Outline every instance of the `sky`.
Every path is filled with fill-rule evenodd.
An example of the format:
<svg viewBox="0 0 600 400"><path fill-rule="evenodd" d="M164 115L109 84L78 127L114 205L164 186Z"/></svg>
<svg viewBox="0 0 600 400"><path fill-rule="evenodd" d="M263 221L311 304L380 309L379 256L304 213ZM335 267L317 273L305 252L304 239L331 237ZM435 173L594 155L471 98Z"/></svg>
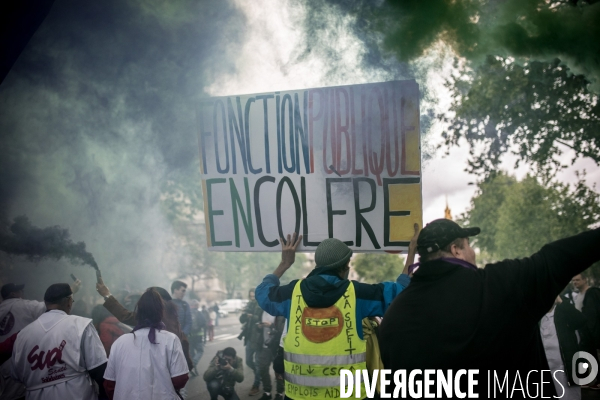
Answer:
<svg viewBox="0 0 600 400"><path fill-rule="evenodd" d="M238 0L234 3L246 15L248 27L242 49L237 60L238 69L234 73L221 75L206 89L209 94L215 96L252 93L315 87L354 84L383 81L395 78L389 72L359 63L358 59L366 50L363 45L347 26L336 26L335 46L339 58L330 64L318 52L298 61L297 50L305 39L300 24L305 15L306 9L293 6L294 2L271 0L246 1ZM434 125L429 132L423 132L422 144L425 155L423 165L423 223L443 217L447 201L455 217L466 211L476 190L477 177L465 171L469 154L466 143L451 149L449 154L445 156L445 149L435 150L441 139L442 126ZM417 83L428 88L436 103L426 102L421 109L432 107L438 112L443 112L450 106L449 92L444 87L444 81L450 76L454 54L450 49L437 46L412 63L425 69L425 74L417 75ZM563 182L576 183L575 171L587 170L587 184L600 186L600 170L593 161L580 159L573 165L558 174L557 179ZM515 171L514 166L515 157L507 154L501 168L521 178L531 171L525 164ZM566 148L562 159L568 165L573 153Z"/></svg>
<svg viewBox="0 0 600 400"><path fill-rule="evenodd" d="M421 110L443 111L449 100L442 83L451 69L452 48L434 48L407 65L368 49L356 35L349 18L334 18L310 33L305 28L306 9L302 1L284 0L107 0L100 2L82 2L78 0L57 0L46 18L0 86L0 222L6 224L18 215L26 214L34 225L42 227L58 225L69 230L74 241L84 241L102 269L116 281L135 281L139 285L150 285L168 279L164 272L190 256L174 252L176 236L160 201L166 182L200 182L196 137L194 103L202 97L253 93L415 78L424 92ZM447 200L455 216L465 211L476 188L477 177L466 173L467 146L454 147L446 157L443 150L435 150L442 128L436 125L422 132L424 221L442 217ZM0 280L20 276L44 282L53 278L51 262L23 265L18 259L0 258ZM592 163L581 161L558 176L563 182L574 182L574 170L588 169L588 183L600 185L600 170ZM92 268L68 267L79 276L94 280ZM505 168L512 172L512 159L506 158ZM527 173L526 166L515 172L519 178Z"/></svg>

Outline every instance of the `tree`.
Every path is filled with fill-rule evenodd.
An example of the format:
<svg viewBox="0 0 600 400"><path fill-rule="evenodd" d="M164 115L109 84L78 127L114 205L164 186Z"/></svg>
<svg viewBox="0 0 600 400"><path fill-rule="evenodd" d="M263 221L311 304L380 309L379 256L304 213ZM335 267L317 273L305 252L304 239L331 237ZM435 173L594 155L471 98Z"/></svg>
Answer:
<svg viewBox="0 0 600 400"><path fill-rule="evenodd" d="M358 254L352 261L352 265L361 279L368 283L377 283L385 281L395 281L402 271L404 267L404 259L399 255L383 253L369 253L365 254Z"/></svg>
<svg viewBox="0 0 600 400"><path fill-rule="evenodd" d="M335 57L336 37L331 32L350 28L356 37L364 42L363 63L380 66L382 55L392 55L403 64L420 59L442 49L448 49L461 58L478 63L487 55L507 55L532 60L546 60L559 57L586 74L590 80L599 80L600 72L597 56L600 52L600 43L597 39L600 33L598 0L528 0L524 1L462 0L302 0L302 5L307 11L306 23L307 27L306 53L318 51L319 46L330 50L330 56Z"/></svg>
<svg viewBox="0 0 600 400"><path fill-rule="evenodd" d="M214 271L221 281L224 283L227 294L227 298L233 298L238 291L253 288L260 284L265 275L272 273L279 263L281 259L281 255L277 253L257 252L227 252L225 253L218 253L218 260L216 260ZM295 262L281 279L282 283L287 283L292 280L297 279L305 275L304 265L306 264L306 258L304 254L297 253Z"/></svg>
<svg viewBox="0 0 600 400"><path fill-rule="evenodd" d="M547 172L551 169L561 168L561 162L555 157L562 154L562 145L575 151L574 162L577 157L588 157L600 165L600 104L598 96L588 91L588 81L581 75L574 75L558 59L551 62L533 62L519 65L509 58L489 56L482 65L472 70L465 67L446 84L452 92L453 101L449 113L441 117L449 126L444 136L447 145L458 145L461 139L465 138L470 146L471 159L468 164L471 173L489 173L496 170L504 153L511 151L518 156L516 166L523 161L530 163L540 171Z"/></svg>
<svg viewBox="0 0 600 400"><path fill-rule="evenodd" d="M174 234L168 245L171 254L177 254L175 262L178 268L179 278L189 277L192 281L190 292L194 292L196 282L203 277L214 275L213 267L216 263L217 255L208 251L206 244L204 217L202 210L203 203L200 182L196 175L189 172L181 171L172 175L163 186L161 192L161 202L162 210L171 224Z"/></svg>
<svg viewBox="0 0 600 400"><path fill-rule="evenodd" d="M461 218L460 224L481 227L481 233L473 239L474 245L487 254L491 260L526 257L536 252L545 244L589 229L600 221L600 195L586 185L584 176L580 177L577 183L571 187L560 183L541 184L535 177L528 176L521 181L502 173L489 177L478 185L480 189L471 201L471 206ZM600 266L595 266L592 272L600 278Z"/></svg>

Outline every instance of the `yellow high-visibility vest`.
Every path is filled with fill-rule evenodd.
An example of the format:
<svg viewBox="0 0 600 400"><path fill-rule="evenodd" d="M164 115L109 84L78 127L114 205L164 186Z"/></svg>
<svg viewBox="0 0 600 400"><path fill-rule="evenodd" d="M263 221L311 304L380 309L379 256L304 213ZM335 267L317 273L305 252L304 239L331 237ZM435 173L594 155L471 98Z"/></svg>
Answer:
<svg viewBox="0 0 600 400"><path fill-rule="evenodd" d="M344 369L353 371L366 369L366 342L358 337L357 327L360 322L356 320L356 297L352 281L345 292L335 304L327 308L312 308L307 306L302 296L300 288L301 281L297 281L292 295L288 329L284 342L285 385L286 395L295 400L309 399L314 400L340 398L340 370ZM364 384L361 383L361 394L365 393Z"/></svg>

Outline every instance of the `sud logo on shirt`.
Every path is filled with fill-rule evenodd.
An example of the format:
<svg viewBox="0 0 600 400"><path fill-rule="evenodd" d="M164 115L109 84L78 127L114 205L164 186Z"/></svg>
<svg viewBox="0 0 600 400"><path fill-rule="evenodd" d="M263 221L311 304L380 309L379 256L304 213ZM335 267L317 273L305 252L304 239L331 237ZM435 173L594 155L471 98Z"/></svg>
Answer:
<svg viewBox="0 0 600 400"><path fill-rule="evenodd" d="M33 371L37 369L43 370L44 369L53 367L56 363L63 364L62 357L62 351L66 345L66 341L64 339L59 346L48 351L44 351L38 352L39 346L37 345L32 349L27 358L27 359L31 365L31 370Z"/></svg>

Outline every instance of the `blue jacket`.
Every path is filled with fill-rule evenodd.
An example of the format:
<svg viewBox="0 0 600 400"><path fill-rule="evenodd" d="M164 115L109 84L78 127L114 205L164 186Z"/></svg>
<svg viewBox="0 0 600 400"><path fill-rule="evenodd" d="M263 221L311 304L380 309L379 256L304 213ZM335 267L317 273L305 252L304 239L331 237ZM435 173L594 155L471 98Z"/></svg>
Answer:
<svg viewBox="0 0 600 400"><path fill-rule="evenodd" d="M173 299L171 300L176 304L178 312L178 317L182 332L187 336L189 336L191 332L192 326L192 316L189 304L185 300Z"/></svg>
<svg viewBox="0 0 600 400"><path fill-rule="evenodd" d="M377 284L367 284L353 281L356 295L356 320L360 321L364 318L372 316L383 316L390 304L397 295L409 285L411 279L405 274L401 274L395 282L385 282ZM336 275L325 272L311 276L301 282L301 291L304 299L309 307L324 308L333 305L345 291L350 281L341 279ZM293 281L286 285L280 286L279 278L272 274L265 276L262 283L257 287L255 293L256 299L263 310L274 316L283 316L289 320L292 293L298 280ZM356 326L361 339L363 338L362 327L360 323Z"/></svg>

